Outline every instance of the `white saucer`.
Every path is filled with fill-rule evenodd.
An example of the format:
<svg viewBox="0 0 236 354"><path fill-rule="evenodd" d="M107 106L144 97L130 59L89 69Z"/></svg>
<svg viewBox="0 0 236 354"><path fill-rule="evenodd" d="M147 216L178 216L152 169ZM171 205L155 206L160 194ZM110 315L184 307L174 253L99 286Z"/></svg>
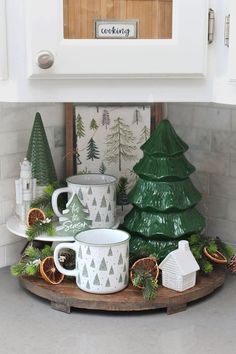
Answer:
<svg viewBox="0 0 236 354"><path fill-rule="evenodd" d="M12 233L18 236L25 238L27 238L26 231L26 225L24 225L20 222L19 218L16 215L12 215L7 221L6 225L8 230ZM51 236L45 234L43 234L35 238L35 240L45 241L58 242L70 241L74 241L74 236L57 236L59 235ZM117 229L120 223L120 219L116 217L116 220L115 225L111 228L113 229ZM57 224L54 225L57 226Z"/></svg>

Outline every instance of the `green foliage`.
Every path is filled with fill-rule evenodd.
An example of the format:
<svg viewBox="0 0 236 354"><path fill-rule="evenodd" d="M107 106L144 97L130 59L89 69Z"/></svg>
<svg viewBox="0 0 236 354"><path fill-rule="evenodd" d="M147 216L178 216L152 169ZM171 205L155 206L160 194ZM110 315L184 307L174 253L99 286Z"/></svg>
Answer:
<svg viewBox="0 0 236 354"><path fill-rule="evenodd" d="M54 216L54 213L52 207L51 200L53 192L57 189L65 186L65 182L57 182L49 184L43 188L43 195L35 199L31 202L31 208L38 208L42 209L45 213L46 216L50 218ZM59 208L64 209L65 207L66 201L63 199L59 199Z"/></svg>
<svg viewBox="0 0 236 354"><path fill-rule="evenodd" d="M32 246L33 245L29 245L25 250L20 261L16 264L11 266L11 274L14 276L23 276L25 275L30 276L34 276L38 273L40 261L44 259L49 256L53 256L53 249L49 246L47 245L41 250Z"/></svg>
<svg viewBox="0 0 236 354"><path fill-rule="evenodd" d="M31 202L31 208L38 208L44 211L47 219L44 221L38 221L32 226L27 228L26 233L29 240L33 240L36 237L42 234L46 234L52 237L55 232L55 229L53 225L53 221L52 219L55 215L53 211L52 206L51 200L53 192L57 189L65 186L65 182L55 182L45 186L43 191L43 195L37 198ZM59 197L58 201L59 209L64 210L66 206L66 201L62 193Z"/></svg>
<svg viewBox="0 0 236 354"><path fill-rule="evenodd" d="M55 233L55 228L53 224L51 219L46 219L45 221L41 221L41 220L35 222L35 224L31 226L26 230L26 234L27 236L30 241L34 240L37 236L44 234L46 234L50 236L53 236Z"/></svg>
<svg viewBox="0 0 236 354"><path fill-rule="evenodd" d="M201 270L206 274L210 273L214 270L214 266L215 264L210 261L205 255L203 250L206 246L209 253L215 253L218 251L224 255L228 261L235 253L235 250L230 246L226 244L219 238L215 238L215 239L198 234L194 234L189 238L189 242L190 248L199 265Z"/></svg>
<svg viewBox="0 0 236 354"><path fill-rule="evenodd" d="M140 267L135 268L137 269L133 269L134 275L132 282L133 286L138 287L142 287L142 291L144 299L148 301L154 300L154 299L156 295L156 291L158 287L157 280L153 278L152 274L146 270L145 270Z"/></svg>

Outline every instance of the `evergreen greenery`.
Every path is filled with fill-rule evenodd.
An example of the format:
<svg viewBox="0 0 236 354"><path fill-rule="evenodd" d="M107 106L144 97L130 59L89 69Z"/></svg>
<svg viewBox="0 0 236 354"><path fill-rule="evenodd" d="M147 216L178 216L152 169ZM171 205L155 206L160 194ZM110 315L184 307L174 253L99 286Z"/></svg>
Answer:
<svg viewBox="0 0 236 354"><path fill-rule="evenodd" d="M23 276L25 275L30 276L34 276L38 273L41 260L45 259L45 258L53 255L53 249L49 246L47 245L41 250L30 245L26 248L22 257L20 261L16 264L11 266L11 274L14 276Z"/></svg>
<svg viewBox="0 0 236 354"><path fill-rule="evenodd" d="M210 253L214 253L218 251L222 253L226 258L229 261L231 257L235 254L235 249L230 246L226 244L221 240L219 238L215 238L215 239L198 234L194 234L189 238L189 242L190 248L202 271L207 274L208 273L212 272L214 270L214 266L215 264L210 261L205 255L203 250L205 246Z"/></svg>
<svg viewBox="0 0 236 354"><path fill-rule="evenodd" d="M138 268L133 269L134 276L132 280L132 282L133 286L138 287L142 287L142 291L144 299L148 301L150 301L154 299L156 295L156 290L158 287L157 280L153 278L152 274L146 270L141 267L136 267Z"/></svg>
<svg viewBox="0 0 236 354"><path fill-rule="evenodd" d="M55 233L55 228L53 224L53 218L55 214L54 213L52 208L51 199L53 192L58 188L60 188L66 184L64 183L55 182L46 186L45 186L43 191L43 195L33 200L31 204L31 208L38 208L44 211L46 217L46 221L38 221L33 225L27 228L26 233L30 241L34 240L38 236L42 234L46 234L52 237ZM63 195L61 195L58 200L58 204L60 209L64 210L66 205L66 201Z"/></svg>
<svg viewBox="0 0 236 354"><path fill-rule="evenodd" d="M55 233L55 228L51 219L47 218L45 219L47 220L40 220L36 221L33 225L27 228L26 233L28 240L32 241L33 240L37 237L43 234L48 234L46 235L53 236Z"/></svg>

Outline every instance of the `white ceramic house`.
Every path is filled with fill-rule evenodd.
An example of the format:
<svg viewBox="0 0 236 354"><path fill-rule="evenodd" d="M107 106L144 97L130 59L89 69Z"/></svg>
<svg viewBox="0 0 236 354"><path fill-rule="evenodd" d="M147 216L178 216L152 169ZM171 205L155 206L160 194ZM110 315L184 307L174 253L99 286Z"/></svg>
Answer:
<svg viewBox="0 0 236 354"><path fill-rule="evenodd" d="M32 174L31 163L25 158L23 162L20 164L21 168L20 173L20 177L19 179L15 181L16 199L16 213L19 217L21 222L25 224L26 220L26 216L28 211L29 210L31 201L36 197L36 179L32 178Z"/></svg>
<svg viewBox="0 0 236 354"><path fill-rule="evenodd" d="M196 280L196 273L200 268L193 255L189 247L188 241L183 240L178 242L178 249L175 250L168 254L166 258L160 263L159 267L162 271L162 286L181 292L195 286Z"/></svg>

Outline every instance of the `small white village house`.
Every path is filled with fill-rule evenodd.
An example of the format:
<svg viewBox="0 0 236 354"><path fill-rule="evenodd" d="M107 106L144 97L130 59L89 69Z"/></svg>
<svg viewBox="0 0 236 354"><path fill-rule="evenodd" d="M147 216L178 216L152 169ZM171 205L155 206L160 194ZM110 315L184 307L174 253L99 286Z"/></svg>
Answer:
<svg viewBox="0 0 236 354"><path fill-rule="evenodd" d="M180 292L188 289L195 286L196 280L196 273L200 268L193 255L189 247L188 241L183 240L178 242L178 249L175 250L168 254L166 258L160 263L159 267L162 271L162 285L166 287Z"/></svg>

